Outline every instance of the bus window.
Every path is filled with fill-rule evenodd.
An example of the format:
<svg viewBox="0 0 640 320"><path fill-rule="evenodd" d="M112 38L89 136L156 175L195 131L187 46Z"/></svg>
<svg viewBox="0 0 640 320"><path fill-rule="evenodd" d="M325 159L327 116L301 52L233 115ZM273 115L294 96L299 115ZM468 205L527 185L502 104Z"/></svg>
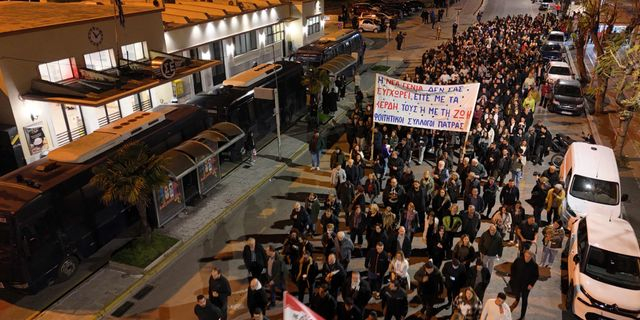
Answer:
<svg viewBox="0 0 640 320"><path fill-rule="evenodd" d="M13 235L13 234L9 218L5 216L1 215L0 216L0 248L10 246L14 244Z"/></svg>
<svg viewBox="0 0 640 320"><path fill-rule="evenodd" d="M82 194L81 189L76 189L75 191L65 196L56 207L57 211L57 215L61 226L65 230L70 228L77 224L81 224L85 222L85 218L84 213L85 212L83 195Z"/></svg>

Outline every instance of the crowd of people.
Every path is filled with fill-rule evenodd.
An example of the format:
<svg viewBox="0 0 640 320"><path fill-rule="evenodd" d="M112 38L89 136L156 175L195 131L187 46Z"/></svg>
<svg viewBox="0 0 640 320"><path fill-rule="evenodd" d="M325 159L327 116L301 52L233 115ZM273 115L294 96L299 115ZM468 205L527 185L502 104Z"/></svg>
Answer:
<svg viewBox="0 0 640 320"><path fill-rule="evenodd" d="M406 75L407 80L429 84L450 84L481 83L469 138L450 132L372 124L372 104L366 104L361 94L345 127L349 150L334 149L331 153L331 183L334 189L324 202L311 192L303 203L295 202L290 217L292 227L280 250L271 245L265 249L253 239L248 239L242 256L251 279L247 295L247 305L251 315L262 319L269 308L275 306L277 295L292 282L297 288L297 298L325 319L345 319L408 318L409 293L415 291L421 310L416 317L427 319L449 309L452 319L511 319L511 314L521 300L520 319L525 319L529 294L539 277L539 266L551 267L565 237L559 215L565 194L564 187L555 166L541 167L529 196L520 188L525 166L541 166L550 146L551 134L542 121L535 121L535 110L543 106L539 92L543 79L543 63L537 49L546 33L557 28L559 21L552 15L535 17L519 15L477 23L436 48L426 51L413 77ZM519 253L510 268L509 294L516 299L509 306L505 292L485 300L485 291L491 280L494 268L506 245L516 247ZM195 307L219 312L222 318L226 318L227 298L230 293L228 282L215 267L210 279L209 300ZM320 170L319 157L324 146L319 134L314 134L309 144L312 155L312 170ZM409 259L413 254L426 258L426 262L412 275L409 271ZM419 177L414 174L412 166L433 159L434 166ZM350 267L352 257L365 257L364 269ZM380 302L382 314L369 306L370 301ZM534 209L529 215L521 203L525 199ZM415 237L423 239L419 248L412 246ZM536 256L539 237L542 241L542 254ZM321 267L313 256L323 255ZM464 145L466 152L460 156L455 153ZM320 237L321 249L311 243ZM482 221L490 226L480 233Z"/></svg>

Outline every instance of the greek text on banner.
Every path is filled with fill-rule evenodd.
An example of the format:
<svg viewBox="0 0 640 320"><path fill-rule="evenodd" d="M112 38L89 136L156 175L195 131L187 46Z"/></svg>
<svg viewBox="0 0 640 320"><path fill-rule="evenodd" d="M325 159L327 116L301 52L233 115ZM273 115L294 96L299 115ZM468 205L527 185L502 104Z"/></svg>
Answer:
<svg viewBox="0 0 640 320"><path fill-rule="evenodd" d="M428 85L403 81L376 73L374 113L374 122L421 128L461 132L469 132L473 113L480 85L479 83L460 85Z"/></svg>

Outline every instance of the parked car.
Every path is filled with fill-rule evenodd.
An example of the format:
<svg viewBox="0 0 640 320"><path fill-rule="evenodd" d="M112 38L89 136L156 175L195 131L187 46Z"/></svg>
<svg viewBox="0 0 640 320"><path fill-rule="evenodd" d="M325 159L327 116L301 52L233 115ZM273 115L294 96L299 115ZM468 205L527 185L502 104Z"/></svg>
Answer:
<svg viewBox="0 0 640 320"><path fill-rule="evenodd" d="M540 51L543 61L558 61L563 60L563 48L561 44L554 42L547 41L541 46Z"/></svg>
<svg viewBox="0 0 640 320"><path fill-rule="evenodd" d="M638 319L640 315L640 249L633 229L627 220L600 215L590 215L577 221L577 227L573 227L566 249L568 279L569 283L567 295L567 310L580 319Z"/></svg>
<svg viewBox="0 0 640 320"><path fill-rule="evenodd" d="M382 26L379 20L374 19L370 18L364 18L359 20L359 30L361 33L365 31L368 32L372 32L376 33L382 30Z"/></svg>
<svg viewBox="0 0 640 320"><path fill-rule="evenodd" d="M552 102L549 106L549 111L564 114L575 115L584 113L584 98L582 94L581 85L579 81L572 79L567 80L561 79L562 80L557 80L552 89L553 94L553 98Z"/></svg>
<svg viewBox="0 0 640 320"><path fill-rule="evenodd" d="M557 80L574 80L572 71L570 67L566 62L560 61L552 61L547 64L545 71L545 79L550 83L556 83Z"/></svg>
<svg viewBox="0 0 640 320"><path fill-rule="evenodd" d="M372 5L368 3L354 3L351 5L351 9L354 15L359 15L363 12L368 11L374 11L374 10L374 9ZM375 10L375 11L378 11L379 10Z"/></svg>
<svg viewBox="0 0 640 320"><path fill-rule="evenodd" d="M397 26L398 20L396 16L388 14L383 12L370 11L366 11L361 13L359 17L360 19L367 18L375 19L380 20L381 25L383 26L382 30L384 30L387 22L394 28Z"/></svg>
<svg viewBox="0 0 640 320"><path fill-rule="evenodd" d="M564 44L565 40L566 40L564 32L555 30L550 32L546 39L548 41L546 42L553 43Z"/></svg>

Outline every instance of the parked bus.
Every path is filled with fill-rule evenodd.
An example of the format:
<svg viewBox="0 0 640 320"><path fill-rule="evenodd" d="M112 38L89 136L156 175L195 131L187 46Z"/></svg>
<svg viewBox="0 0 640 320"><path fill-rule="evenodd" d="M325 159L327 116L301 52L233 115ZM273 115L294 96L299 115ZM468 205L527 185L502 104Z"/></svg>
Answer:
<svg viewBox="0 0 640 320"><path fill-rule="evenodd" d="M306 68L317 67L340 55L348 55L357 54L356 66L361 66L363 61L365 48L364 41L360 33L355 30L342 29L331 34L325 36L316 41L302 47L297 50L295 54L295 60L302 63Z"/></svg>
<svg viewBox="0 0 640 320"><path fill-rule="evenodd" d="M92 175L92 169L116 151L116 147L130 139L138 140L149 146L153 153L158 154L176 146L206 129L205 112L194 106L179 108L164 106L148 112L136 112L73 142L50 152L48 156L0 177L0 288L14 288L33 293L58 280L65 280L73 275L80 261L90 256L138 220L136 210L117 204L106 206L100 201L101 191L89 184Z"/></svg>
<svg viewBox="0 0 640 320"><path fill-rule="evenodd" d="M253 132L256 142L269 133L275 131L274 106L272 101L254 99L253 89L257 87L276 88L276 82L279 89L279 100L281 120L281 127L286 128L292 125L305 111L305 90L302 84L303 74L303 68L298 62L280 61L276 63L262 64L234 76L224 81L222 86L210 93L200 93L187 102L196 105L206 110L208 115L207 120L209 124L220 122L230 122L239 126L245 133ZM231 153L231 160L238 161L240 144Z"/></svg>

